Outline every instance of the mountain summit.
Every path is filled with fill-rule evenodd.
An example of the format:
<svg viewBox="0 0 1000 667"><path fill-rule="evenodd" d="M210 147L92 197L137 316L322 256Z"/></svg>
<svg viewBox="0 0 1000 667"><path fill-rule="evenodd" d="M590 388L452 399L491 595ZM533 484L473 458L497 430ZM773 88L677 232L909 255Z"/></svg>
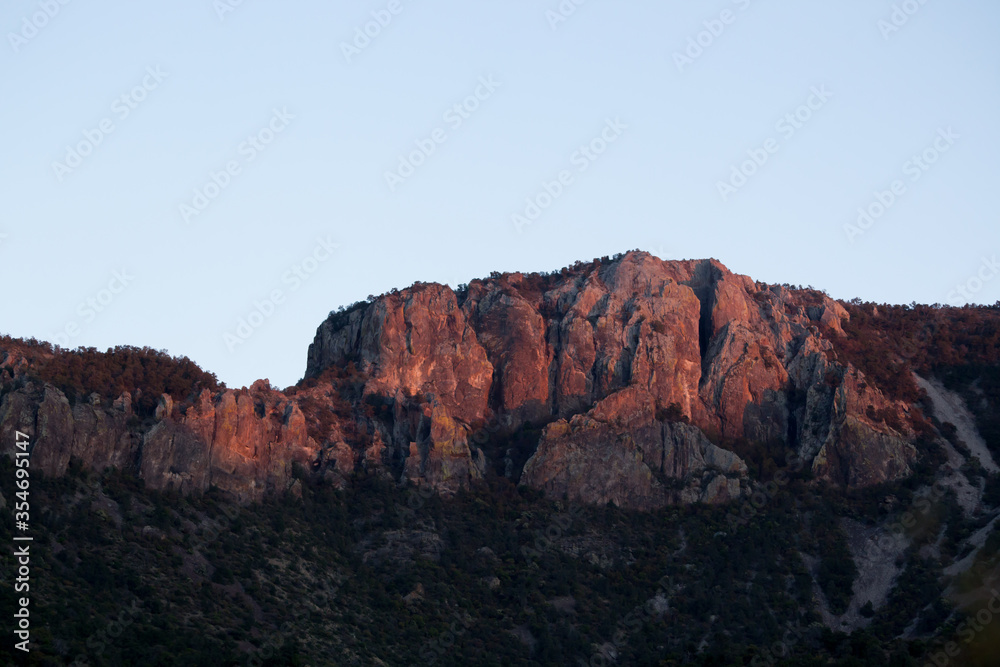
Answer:
<svg viewBox="0 0 1000 667"><path fill-rule="evenodd" d="M0 434L27 429L37 441L32 464L53 475L63 474L73 457L96 469L112 466L136 472L150 488L201 492L213 485L245 501L290 488L302 474L341 485L361 469L450 494L492 474L575 501L645 510L676 503L729 501L749 494L748 459L763 451L773 459L797 458L819 481L856 489L909 475L918 454L912 403L892 397L839 352L850 316L845 306L820 292L766 284L731 272L716 260L664 261L636 251L543 274L497 273L456 290L424 282L334 312L317 329L302 383L279 392L263 380L240 390L226 389L192 372L173 391L138 385L109 391L92 387L93 372L66 375L58 359L76 354L21 342L4 344Z"/></svg>

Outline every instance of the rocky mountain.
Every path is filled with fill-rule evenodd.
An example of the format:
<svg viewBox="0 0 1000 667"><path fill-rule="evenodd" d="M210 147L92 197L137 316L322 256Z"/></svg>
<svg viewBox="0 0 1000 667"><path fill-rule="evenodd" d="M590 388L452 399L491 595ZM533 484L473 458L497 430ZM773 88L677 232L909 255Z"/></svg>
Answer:
<svg viewBox="0 0 1000 667"><path fill-rule="evenodd" d="M360 468L450 494L494 473L571 501L644 509L689 502L723 503L749 494L752 486L740 452L765 443L803 458L816 478L843 488L861 488L908 476L918 455L910 403L892 399L835 349L851 316L842 304L819 292L764 284L734 273L715 260L663 261L641 251L544 274L497 273L456 290L444 285L419 283L334 313L320 325L309 351L304 382L281 393L262 380L244 389L204 388L190 396L162 394L153 414L139 415L133 406L142 386L117 396L69 395L35 372L46 354L12 341L0 355L0 435L9 443L16 428L36 438L35 463L49 475L63 475L72 458L98 471L109 465L135 472L151 488L201 492L213 485L245 501L292 487L298 470L341 486Z"/></svg>
<svg viewBox="0 0 1000 667"><path fill-rule="evenodd" d="M248 388L227 388L191 361L144 347L62 350L43 342L0 336L0 438L8 455L23 432L31 446L29 504L13 456L0 457L0 508L30 504L33 664L156 665L479 665L626 664L904 666L935 664L996 665L1000 638L990 627L1000 591L1000 305L956 307L838 302L811 288L764 284L730 272L716 260L664 261L633 251L541 274L495 274L459 288L420 283L334 311L317 329L301 382L280 391L261 379ZM24 531L11 511L0 513L0 538L10 540ZM0 600L9 607L21 604L11 576L0 579ZM7 551L0 568L11 574L21 564ZM0 663L15 663L10 645L0 648Z"/></svg>

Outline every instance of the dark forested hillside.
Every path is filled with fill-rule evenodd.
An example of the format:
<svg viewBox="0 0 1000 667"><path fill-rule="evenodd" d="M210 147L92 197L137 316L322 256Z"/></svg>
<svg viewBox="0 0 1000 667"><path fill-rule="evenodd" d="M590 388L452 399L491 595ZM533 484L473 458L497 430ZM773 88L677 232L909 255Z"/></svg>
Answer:
<svg viewBox="0 0 1000 667"><path fill-rule="evenodd" d="M875 666L921 664L954 605L939 599L938 571L928 570L913 555L888 605L875 613L871 627L848 635L825 628L813 605L818 586L828 591L832 606L854 579L854 572L839 574L847 548L844 534L831 519L840 511L862 518L869 510L860 498L852 508L839 507L795 480L743 526L733 526L725 508L690 507L652 513L568 506L502 483L465 492L450 500L401 491L379 479L359 479L348 493L304 484L296 494L240 508L214 492L197 498L145 491L131 476L110 472L100 476L75 467L65 478L35 480L37 555L33 588L37 649L30 664L61 665L455 665L735 665L752 664ZM976 556L981 569L997 567L998 543ZM809 552L821 560L818 585L798 555ZM916 617L922 630L908 641L896 637ZM9 540L13 525L5 513L0 538ZM4 606L13 607L11 588L4 586ZM2 480L12 479L10 463L3 463ZM958 613L946 627L956 627L964 615ZM904 489L884 490L905 498Z"/></svg>

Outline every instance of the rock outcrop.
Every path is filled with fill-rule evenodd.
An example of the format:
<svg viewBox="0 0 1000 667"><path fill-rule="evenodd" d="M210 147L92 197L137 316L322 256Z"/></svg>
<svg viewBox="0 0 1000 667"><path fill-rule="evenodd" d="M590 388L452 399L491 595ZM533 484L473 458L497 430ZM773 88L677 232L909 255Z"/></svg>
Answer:
<svg viewBox="0 0 1000 667"><path fill-rule="evenodd" d="M292 482L296 465L308 472L318 459L322 448L308 433L305 418L298 405L269 387L266 380L257 382L250 390L225 390L214 396L206 389L183 414L166 410L172 399L163 398L153 423L145 423L134 415L127 395L110 405L102 405L99 399L72 405L62 392L50 385L29 384L4 394L0 404L0 432L12 442L14 429L27 433L33 441L32 467L54 477L65 473L72 457L99 471L111 466L135 473L152 489L174 488L183 492L204 491L213 485L243 501L258 500L267 492L285 490Z"/></svg>
<svg viewBox="0 0 1000 667"><path fill-rule="evenodd" d="M305 382L280 393L263 381L246 390L203 391L196 397L164 396L154 415L133 415L129 393L112 402L69 400L55 388L31 379L31 366L11 353L1 365L13 379L0 380L0 431L33 429L38 465L51 474L62 474L73 456L96 469L111 466L134 470L152 487L202 490L214 485L246 500L289 487L296 469L342 484L356 468L365 468L448 493L496 471L530 486L579 501L648 509L674 503L725 502L749 491L748 467L730 449L739 443L779 443L811 460L815 476L832 484L861 487L907 476L915 457L907 405L889 400L854 367L837 360L831 340L842 335L848 311L824 294L763 284L731 272L715 260L662 261L646 253L634 252L609 260L578 264L554 274L494 274L457 292L441 284L417 284L335 313L322 323L309 350ZM507 443L526 432L541 432L537 446L517 453Z"/></svg>
<svg viewBox="0 0 1000 667"><path fill-rule="evenodd" d="M689 501L693 494L667 493L635 431L616 431L613 423L629 422L628 414L669 413L671 420L686 420L719 443L738 441L782 441L808 457L817 476L837 485L862 486L906 476L915 457L906 406L890 402L853 367L836 362L830 337L841 336L848 313L839 303L818 292L765 285L732 273L715 260L666 262L637 251L611 261L578 266L555 275L494 274L457 294L445 285L422 285L382 298L348 313L332 315L319 329L310 350L307 376L356 358L372 376L364 391L409 400L419 392L430 392L454 421L440 454L453 460L466 454L451 445L464 439L483 421L495 420L508 434L524 426L552 424L543 435L521 481L593 502L620 502L635 506ZM425 446L412 447L416 432L395 432L395 447L434 457L435 438L424 437ZM469 478L479 475L482 451L469 447ZM674 473L670 487L701 472L697 464ZM419 320L408 313L419 304L436 304L436 311L422 313ZM435 485L442 481L423 472L408 477ZM429 333L441 358L417 360L430 350ZM412 352L400 341L419 340ZM613 395L615 408L599 407ZM571 477L575 491L560 487ZM615 485L636 486L628 493ZM726 493L739 487L729 480ZM647 419L640 428L655 430ZM598 408L608 419L594 417Z"/></svg>
<svg viewBox="0 0 1000 667"><path fill-rule="evenodd" d="M747 488L747 466L735 453L713 445L696 426L680 422L664 422L656 419L653 397L642 390L630 386L601 401L586 414L550 423L545 429L536 453L525 466L521 480L524 484L573 501L601 504L613 503L620 506L641 509L652 509L669 504L698 502L719 503L738 498Z"/></svg>

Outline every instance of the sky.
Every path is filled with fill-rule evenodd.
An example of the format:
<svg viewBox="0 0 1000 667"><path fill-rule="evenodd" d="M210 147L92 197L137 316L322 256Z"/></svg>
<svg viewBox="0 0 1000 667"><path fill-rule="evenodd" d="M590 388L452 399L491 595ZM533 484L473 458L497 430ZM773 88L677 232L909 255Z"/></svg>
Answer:
<svg viewBox="0 0 1000 667"><path fill-rule="evenodd" d="M675 2L588 0L378 0L337 4L310 0L187 0L172 3L95 0L6 0L0 8L0 267L6 277L0 308L0 332L75 347L146 346L189 357L234 388L263 377L282 388L301 379L315 329L332 309L419 281L458 284L499 271L545 271L639 247L665 259L716 257L732 270L765 282L813 285L838 298L894 303L994 303L1000 300L1000 112L1000 5L993 0L846 0L825 3L778 0Z"/></svg>

